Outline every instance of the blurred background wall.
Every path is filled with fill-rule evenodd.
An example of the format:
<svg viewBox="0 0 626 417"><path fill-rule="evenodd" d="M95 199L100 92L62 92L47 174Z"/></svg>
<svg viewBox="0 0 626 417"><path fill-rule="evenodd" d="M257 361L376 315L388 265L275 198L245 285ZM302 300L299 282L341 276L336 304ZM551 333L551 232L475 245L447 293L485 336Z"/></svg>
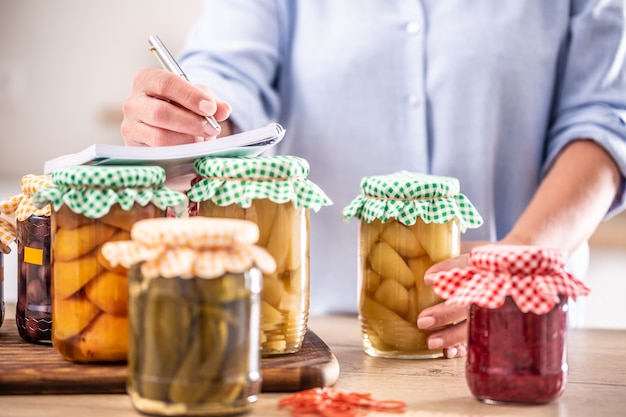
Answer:
<svg viewBox="0 0 626 417"><path fill-rule="evenodd" d="M149 66L158 67L158 62L148 50L147 38L151 34L158 34L175 55L182 48L186 32L201 10L201 0L118 0L96 1L66 0L0 0L0 156L0 177L10 177L40 173L45 160L64 154L79 151L93 143L122 143L119 128L122 116L122 102L130 92L133 76L138 69Z"/></svg>

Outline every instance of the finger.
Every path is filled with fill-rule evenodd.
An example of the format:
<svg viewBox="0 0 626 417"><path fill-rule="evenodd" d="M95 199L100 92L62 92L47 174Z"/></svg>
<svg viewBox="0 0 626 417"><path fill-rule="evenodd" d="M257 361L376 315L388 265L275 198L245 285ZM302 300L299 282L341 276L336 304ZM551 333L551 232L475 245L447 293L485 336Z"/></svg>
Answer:
<svg viewBox="0 0 626 417"><path fill-rule="evenodd" d="M427 339L427 344L429 349L448 349L467 342L468 323L466 319L464 321L444 329L432 333ZM457 346L457 351L452 353L459 354Z"/></svg>
<svg viewBox="0 0 626 417"><path fill-rule="evenodd" d="M232 109L230 105L226 102L219 100L212 91L211 89L206 86L202 85L197 85L197 87L206 92L209 96L213 97L215 101L216 109L213 115L216 120L220 122L225 120L231 115Z"/></svg>
<svg viewBox="0 0 626 417"><path fill-rule="evenodd" d="M454 358L463 357L467 355L467 344L463 343L461 344L444 349L443 350L444 357L450 359Z"/></svg>
<svg viewBox="0 0 626 417"><path fill-rule="evenodd" d="M165 101L151 97L147 97L137 100L136 104L143 106L141 122L154 127L168 130L193 136L215 137L219 132L212 127L207 121L205 117L192 112L180 106L176 103Z"/></svg>
<svg viewBox="0 0 626 417"><path fill-rule="evenodd" d="M144 69L136 75L133 87L134 91L140 91L149 96L156 97L178 104L179 106L188 110L201 116L213 116L217 108L216 99L208 87L200 88L196 85L192 84L182 77L167 71L158 69Z"/></svg>
<svg viewBox="0 0 626 417"><path fill-rule="evenodd" d="M425 309L418 315L417 327L423 330L428 330L440 328L466 320L468 316L468 307L461 307L455 304L441 303Z"/></svg>
<svg viewBox="0 0 626 417"><path fill-rule="evenodd" d="M127 146L166 146L186 144L196 142L198 139L194 136L181 133L148 125L140 121L130 121L126 119L122 122L121 131L124 141Z"/></svg>
<svg viewBox="0 0 626 417"><path fill-rule="evenodd" d="M229 118L230 114L232 113L232 109L230 105L228 103L218 100L217 101L217 109L215 114L214 115L217 121L221 122Z"/></svg>

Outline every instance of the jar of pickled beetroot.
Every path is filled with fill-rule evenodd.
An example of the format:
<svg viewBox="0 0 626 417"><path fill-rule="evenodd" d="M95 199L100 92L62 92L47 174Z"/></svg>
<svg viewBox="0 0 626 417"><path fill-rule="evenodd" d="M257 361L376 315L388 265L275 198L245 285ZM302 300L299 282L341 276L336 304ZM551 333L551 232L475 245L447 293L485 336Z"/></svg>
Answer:
<svg viewBox="0 0 626 417"><path fill-rule="evenodd" d="M310 241L309 218L311 209L318 211L322 206L332 204L323 191L308 179L309 165L304 159L292 156L258 156L260 157L202 158L194 162L199 177L188 192L189 199L198 204L197 211L198 216L243 219L256 223L259 229L259 246L266 248L276 261L276 271L263 275L263 290L261 298L261 353L265 356L298 352L301 348L307 327L309 308L309 245Z"/></svg>
<svg viewBox="0 0 626 417"><path fill-rule="evenodd" d="M52 185L50 176L26 175L21 180L22 193L4 201L0 202L0 211L5 214L15 216L17 229L18 267L18 298L16 308L16 323L18 331L23 340L32 343L51 343L52 318L50 285L51 281L50 246L50 205L37 209L32 202L32 197L38 190Z"/></svg>
<svg viewBox="0 0 626 417"><path fill-rule="evenodd" d="M261 385L259 340L260 328L260 296L263 273L272 273L276 264L266 250L255 245L260 232L254 223L242 220L192 217L184 219L165 218L139 221L132 229L132 241L109 242L102 247L105 258L113 265L120 264L131 269L129 277L130 305L130 335L127 389L134 407L141 412L154 415L203 416L228 415L248 411L260 392Z"/></svg>
<svg viewBox="0 0 626 417"><path fill-rule="evenodd" d="M567 382L567 321L568 299L588 294L589 289L564 270L564 257L561 251L555 249L526 246L489 245L473 249L469 255L469 266L439 273L435 285L438 294L452 303L470 307L466 379L471 392L478 399L489 404L506 403L541 404L555 400L563 393Z"/></svg>
<svg viewBox="0 0 626 417"><path fill-rule="evenodd" d="M440 349L428 349L427 338L432 331L425 331L417 328L417 318L421 311L443 301L424 281L425 272L433 264L460 254L460 235L469 227L479 227L483 220L467 198L460 193L458 179L401 171L390 175L371 176L361 179L361 193L343 211L344 219L356 218L360 220L358 251L359 315L365 352L371 356L410 359L442 357L444 352Z"/></svg>
<svg viewBox="0 0 626 417"><path fill-rule="evenodd" d="M186 208L187 200L183 194L164 187L165 173L162 168L153 166L75 166L54 170L51 176L52 186L39 190L33 197L34 206L41 208L49 204L51 208L51 249L52 283L51 287L53 326L51 339L54 348L67 360L79 362L122 362L126 360L128 349L128 309L127 268L110 265L102 255L101 248L105 242L129 239L132 226L139 220L166 216L166 209L171 208L181 215Z"/></svg>
<svg viewBox="0 0 626 417"><path fill-rule="evenodd" d="M4 287L4 255L10 253L10 249L9 245L15 241L16 235L15 225L7 218L0 216L0 328L2 325L4 320L5 312Z"/></svg>

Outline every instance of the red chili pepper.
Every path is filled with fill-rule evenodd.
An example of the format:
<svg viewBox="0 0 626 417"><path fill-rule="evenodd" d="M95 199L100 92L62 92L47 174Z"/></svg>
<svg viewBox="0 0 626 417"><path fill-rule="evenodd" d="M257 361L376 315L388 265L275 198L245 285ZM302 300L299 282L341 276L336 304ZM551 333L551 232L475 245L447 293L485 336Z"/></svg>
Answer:
<svg viewBox="0 0 626 417"><path fill-rule="evenodd" d="M375 400L370 393L364 393L350 392L327 387L325 388L314 388L298 392L279 400L279 408L288 408L294 417L308 417L312 416L329 417L357 417L365 414L370 411L381 411L399 413L403 413L406 408L406 402L398 400Z"/></svg>

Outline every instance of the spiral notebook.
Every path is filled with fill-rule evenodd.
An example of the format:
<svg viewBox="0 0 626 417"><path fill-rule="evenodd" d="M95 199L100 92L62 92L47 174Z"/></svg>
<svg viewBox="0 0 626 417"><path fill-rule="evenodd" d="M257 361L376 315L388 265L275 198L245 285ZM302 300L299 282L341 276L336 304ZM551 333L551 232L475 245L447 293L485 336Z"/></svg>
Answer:
<svg viewBox="0 0 626 417"><path fill-rule="evenodd" d="M105 144L94 144L77 153L65 155L44 162L44 174L49 174L56 169L64 167L80 165L157 165L164 168L168 179L194 173L193 161L199 158L207 156L256 156L280 142L284 138L285 130L279 123L271 123L264 127L227 136L203 142L181 145L153 147L139 147Z"/></svg>

